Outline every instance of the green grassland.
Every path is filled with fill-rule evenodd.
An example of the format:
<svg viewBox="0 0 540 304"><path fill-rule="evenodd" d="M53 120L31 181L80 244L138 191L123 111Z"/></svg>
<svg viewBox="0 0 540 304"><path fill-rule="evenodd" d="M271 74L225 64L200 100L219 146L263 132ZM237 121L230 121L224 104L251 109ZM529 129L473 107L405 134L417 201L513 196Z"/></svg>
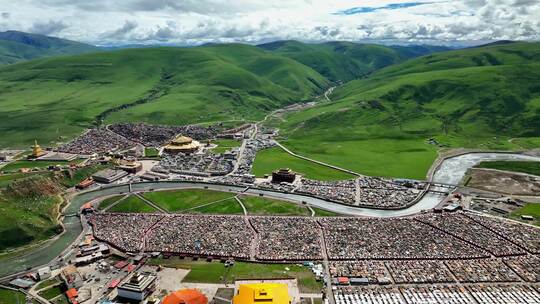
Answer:
<svg viewBox="0 0 540 304"><path fill-rule="evenodd" d="M371 44L361 44L349 42L329 42L317 44L309 44L296 41L278 41L260 45L258 46L262 48L283 56L288 57L304 64L314 69L327 78L332 81L346 81L367 75L371 72L386 66L402 62L408 59L436 51L447 50L443 47L412 46L398 47L386 46Z"/></svg>
<svg viewBox="0 0 540 304"><path fill-rule="evenodd" d="M5 64L10 64L18 62L42 57L75 54L94 52L100 50L97 47L85 44L67 40L35 34L26 33L14 31L9 31L5 32L0 32L0 65Z"/></svg>
<svg viewBox="0 0 540 304"><path fill-rule="evenodd" d="M321 180L340 180L353 178L353 176L347 173L301 159L293 156L287 153L279 147L274 147L257 152L255 162L254 160L252 171L253 174L260 177L266 174L270 174L274 171L281 168L289 168L294 171L301 174L307 178Z"/></svg>
<svg viewBox="0 0 540 304"><path fill-rule="evenodd" d="M149 263L153 265L159 265L176 268L187 269L191 270L185 278L183 282L200 283L220 283L227 282L231 283L235 280L248 279L267 279L288 277L297 279L300 290L307 293L314 292L312 293L320 292L322 287L321 283L316 281L314 275L308 268L294 264L267 264L257 263L237 262L231 267L225 267L223 263L216 262L194 261L182 260L175 257L170 259L152 259ZM289 272L284 269L289 267Z"/></svg>
<svg viewBox="0 0 540 304"><path fill-rule="evenodd" d="M160 191L152 192L147 192L143 194L144 197L164 209L171 212L180 212L199 206L213 202L230 198L235 196L235 194L226 192L198 189L189 189L185 190Z"/></svg>
<svg viewBox="0 0 540 304"><path fill-rule="evenodd" d="M474 167L481 168L496 169L505 171L518 172L530 174L540 176L540 162L534 161L486 161L478 164Z"/></svg>
<svg viewBox="0 0 540 304"><path fill-rule="evenodd" d="M218 146L212 150L215 153L223 153L233 148L238 147L242 144L241 141L230 139L219 139L212 142Z"/></svg>
<svg viewBox="0 0 540 304"><path fill-rule="evenodd" d="M36 175L29 178L22 179L11 183L0 193L0 212L2 215L0 218L0 251L10 248L21 246L29 243L46 239L58 233L61 229L56 220L58 213L58 206L63 202L59 195L60 186L49 177Z"/></svg>
<svg viewBox="0 0 540 304"><path fill-rule="evenodd" d="M249 214L254 215L287 215L302 216L306 216L311 215L309 211L306 207L296 204L279 200L262 197L245 195L239 197Z"/></svg>
<svg viewBox="0 0 540 304"><path fill-rule="evenodd" d="M8 289L0 288L0 304L10 304L25 303L26 296L24 293L17 291L10 290Z"/></svg>
<svg viewBox="0 0 540 304"><path fill-rule="evenodd" d="M66 140L98 122L132 121L171 124L180 124L238 119L261 119L267 111L295 102L307 99L320 92L328 85L328 81L314 70L291 59L268 52L256 47L245 45L232 44L189 48L164 48L130 49L72 56L42 59L10 65L0 68L0 105L0 131L3 135L0 139L1 146L26 146L35 138L39 138L45 144Z"/></svg>
<svg viewBox="0 0 540 304"><path fill-rule="evenodd" d="M314 207L311 208L315 211L315 216L318 217L335 216L340 216L340 214L329 211L322 209Z"/></svg>
<svg viewBox="0 0 540 304"><path fill-rule="evenodd" d="M50 173L48 172L32 172L30 173L14 173L4 174L0 175L0 189L4 188L13 182L16 181L22 180L28 178L32 176L41 175L50 175Z"/></svg>
<svg viewBox="0 0 540 304"><path fill-rule="evenodd" d="M56 277L54 277L43 281L41 281L36 285L35 290L38 290L43 289L50 286L55 285L60 283L59 279Z"/></svg>
<svg viewBox="0 0 540 304"><path fill-rule="evenodd" d="M527 215L532 216L534 217L534 221L532 223L533 224L537 226L540 226L540 203L528 203L523 207L511 213L510 217L515 219L529 223L531 223L532 222L529 221L525 221L520 218L521 215Z"/></svg>
<svg viewBox="0 0 540 304"><path fill-rule="evenodd" d="M540 78L540 43L514 43L503 45L432 54L379 70L366 79L354 80L338 88L331 97L334 101L288 115L278 126L282 129L283 143L294 152L362 173L370 175L414 178L423 179L439 148L451 148L458 147L503 150L507 150L538 147L540 132L540 88L536 80ZM434 137L441 146L429 145L426 140Z"/></svg>
<svg viewBox="0 0 540 304"><path fill-rule="evenodd" d="M43 298L50 300L62 294L63 292L60 286L56 286L44 290L39 293Z"/></svg>
<svg viewBox="0 0 540 304"><path fill-rule="evenodd" d="M110 197L109 197L100 202L99 205L98 209L101 210L105 209L113 204L123 197L123 195L118 195Z"/></svg>
<svg viewBox="0 0 540 304"><path fill-rule="evenodd" d="M233 198L229 198L219 202L213 203L196 208L189 211L189 213L204 214L235 214L239 215L243 214L243 210L237 201Z"/></svg>
<svg viewBox="0 0 540 304"><path fill-rule="evenodd" d="M78 183L94 172L108 166L106 165L96 165L73 170L68 170L57 172L45 172L24 174L20 173L13 173L0 176L0 212L2 216L0 220L0 251L34 243L50 238L61 231L61 227L57 221L58 212L64 201L61 196L62 191Z"/></svg>
<svg viewBox="0 0 540 304"><path fill-rule="evenodd" d="M109 209L108 208L108 212L117 213L149 213L156 212L157 210L136 196L132 195L124 199Z"/></svg>
<svg viewBox="0 0 540 304"><path fill-rule="evenodd" d="M159 155L159 150L155 148L150 147L146 147L145 150L144 155L145 153L145 157L158 157Z"/></svg>

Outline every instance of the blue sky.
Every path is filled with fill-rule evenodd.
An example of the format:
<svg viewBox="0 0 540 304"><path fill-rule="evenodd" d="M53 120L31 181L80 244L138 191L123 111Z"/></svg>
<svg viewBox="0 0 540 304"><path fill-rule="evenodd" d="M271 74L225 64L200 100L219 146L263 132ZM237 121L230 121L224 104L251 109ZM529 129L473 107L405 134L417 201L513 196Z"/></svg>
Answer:
<svg viewBox="0 0 540 304"><path fill-rule="evenodd" d="M370 13L382 10L392 10L401 9L423 5L433 3L431 2L405 2L401 3L393 3L387 4L383 6L370 6L354 7L339 11L334 14L341 15L350 15L366 13Z"/></svg>
<svg viewBox="0 0 540 304"><path fill-rule="evenodd" d="M473 44L481 41L506 40L540 40L540 0L428 0L424 1L376 0L272 0L114 0L0 0L0 30L18 30L54 36L101 45L142 44L161 44L194 45L211 42L234 42L257 43L288 39L316 42L336 40L409 44L414 43L447 44Z"/></svg>

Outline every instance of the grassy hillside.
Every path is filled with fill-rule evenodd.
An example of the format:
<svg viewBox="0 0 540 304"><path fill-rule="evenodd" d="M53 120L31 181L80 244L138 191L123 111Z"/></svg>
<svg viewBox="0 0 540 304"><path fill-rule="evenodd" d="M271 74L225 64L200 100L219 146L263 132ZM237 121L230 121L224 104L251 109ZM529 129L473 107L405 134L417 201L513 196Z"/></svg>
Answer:
<svg viewBox="0 0 540 304"><path fill-rule="evenodd" d="M0 212L2 216L0 220L0 253L5 249L9 249L46 239L60 232L61 228L57 221L59 206L63 201L60 195L66 187L72 187L94 173L110 166L108 165L94 165L72 170L66 170L59 172L44 171L25 174L19 173L0 175Z"/></svg>
<svg viewBox="0 0 540 304"><path fill-rule="evenodd" d="M371 44L362 44L347 42L330 42L318 44L308 44L295 41L279 41L270 43L259 45L263 49L291 58L313 68L324 76L333 81L346 81L367 75L376 70L387 66L405 61L407 59L431 53L435 51L448 50L443 47L415 46L386 46Z"/></svg>
<svg viewBox="0 0 540 304"><path fill-rule="evenodd" d="M0 139L0 146L17 146L26 145L36 138L45 144L57 140L66 140L60 136L72 137L95 123L121 121L139 121L168 124L180 124L235 119L253 119L263 117L265 112L277 107L307 99L324 89L329 82L314 70L288 58L272 54L256 47L234 44L192 48L163 48L133 49L37 60L6 66L0 69L0 131L3 135Z"/></svg>
<svg viewBox="0 0 540 304"><path fill-rule="evenodd" d="M423 178L440 147L462 147L492 149L522 149L521 143L528 148L536 148L540 134L540 43L513 43L429 55L380 70L366 79L352 81L335 90L332 99L337 101L289 115L286 122L281 124L286 138L285 142L293 151L367 174L402 177ZM438 144L427 144L429 138L434 138ZM523 139L509 140L515 137L523 137Z"/></svg>
<svg viewBox="0 0 540 304"><path fill-rule="evenodd" d="M60 200L59 194L61 189L53 180L48 177L40 176L34 176L30 178L13 182L4 189L0 195L0 210L3 216L0 221L0 251L10 247L14 247L50 237L62 230L56 222Z"/></svg>
<svg viewBox="0 0 540 304"><path fill-rule="evenodd" d="M9 64L32 59L50 56L67 55L79 54L99 51L100 49L97 47L77 42L51 37L14 31L8 31L4 32L0 32L0 65Z"/></svg>

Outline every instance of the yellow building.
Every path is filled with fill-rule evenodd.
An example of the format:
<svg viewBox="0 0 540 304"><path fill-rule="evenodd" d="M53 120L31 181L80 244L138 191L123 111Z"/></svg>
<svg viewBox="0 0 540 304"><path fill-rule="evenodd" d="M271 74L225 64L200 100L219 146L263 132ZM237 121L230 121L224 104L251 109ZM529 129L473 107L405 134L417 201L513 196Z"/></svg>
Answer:
<svg viewBox="0 0 540 304"><path fill-rule="evenodd" d="M32 158L37 158L42 156L46 154L38 144L36 139L35 142L34 146L30 147L32 148Z"/></svg>
<svg viewBox="0 0 540 304"><path fill-rule="evenodd" d="M289 295L287 285L280 283L260 283L256 284L240 284L238 292L233 298L233 304L252 304L256 303L275 304L291 304L292 299Z"/></svg>
<svg viewBox="0 0 540 304"><path fill-rule="evenodd" d="M201 144L197 141L193 140L192 138L180 135L174 139L167 145L164 147L164 151L170 153L191 153L195 152L199 149L200 145Z"/></svg>

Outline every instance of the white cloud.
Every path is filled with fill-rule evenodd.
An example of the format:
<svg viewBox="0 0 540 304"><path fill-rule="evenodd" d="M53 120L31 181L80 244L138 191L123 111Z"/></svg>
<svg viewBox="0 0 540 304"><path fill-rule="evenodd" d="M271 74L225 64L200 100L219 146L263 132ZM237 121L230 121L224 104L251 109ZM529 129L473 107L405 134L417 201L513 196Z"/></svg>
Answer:
<svg viewBox="0 0 540 304"><path fill-rule="evenodd" d="M65 38L100 44L157 43L184 44L197 44L209 42L244 42L253 43L281 39L294 39L308 41L347 40L353 41L432 42L440 42L511 39L516 40L540 40L540 0L367 0L361 2L364 13L341 15L334 13L359 7L358 1L334 0L263 0L120 0L116 1L102 0L18 0L15 6L11 0L0 0L1 11L8 14L0 24L0 30L10 29L55 34ZM372 10L368 8L384 8Z"/></svg>

